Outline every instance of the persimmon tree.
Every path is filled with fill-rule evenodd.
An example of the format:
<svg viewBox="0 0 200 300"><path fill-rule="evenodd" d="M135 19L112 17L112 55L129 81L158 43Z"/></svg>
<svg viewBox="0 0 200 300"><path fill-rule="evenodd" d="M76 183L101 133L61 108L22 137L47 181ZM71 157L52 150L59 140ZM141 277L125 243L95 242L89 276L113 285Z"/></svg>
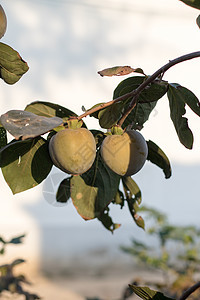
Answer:
<svg viewBox="0 0 200 300"><path fill-rule="evenodd" d="M0 120L1 124L0 131L0 165L5 180L14 194L33 188L42 182L50 174L53 164L66 173L66 178L60 183L56 196L57 202L66 202L71 198L73 203L81 217L87 220L97 218L108 230L112 232L121 225L115 224L109 214L109 205L113 203L123 208L126 202L133 219L138 226L144 228L144 221L138 212L141 201L141 192L132 175L139 171L147 160L162 169L165 178L169 178L171 174L171 167L168 157L160 147L151 140L145 141L140 132L160 99L167 95L170 111L170 117L174 125L179 140L188 150L193 148L193 134L188 125L188 121L185 115L187 105L196 114L200 117L200 102L194 93L180 84L166 81L163 76L169 69L185 61L200 57L200 50L171 60L151 75L147 75L141 68L135 68L128 66L119 66L102 70L98 72L100 76L117 76L130 75L126 79L121 81L114 90L112 99L106 102L98 103L80 115L56 103L38 101L30 103L22 110L11 110L1 115ZM6 84L15 84L28 70L28 65L14 49L4 43L0 43L0 77ZM87 116L98 119L101 130L87 130ZM186 4L200 10L200 4L198 0L182 0ZM79 132L88 132L92 142L88 142L87 133L83 138ZM15 138L11 141L7 142L7 131ZM113 139L106 147L104 142L108 137ZM120 171L112 166L122 164ZM199 16L196 21L198 26L200 26ZM110 156L103 151L103 147Z"/></svg>

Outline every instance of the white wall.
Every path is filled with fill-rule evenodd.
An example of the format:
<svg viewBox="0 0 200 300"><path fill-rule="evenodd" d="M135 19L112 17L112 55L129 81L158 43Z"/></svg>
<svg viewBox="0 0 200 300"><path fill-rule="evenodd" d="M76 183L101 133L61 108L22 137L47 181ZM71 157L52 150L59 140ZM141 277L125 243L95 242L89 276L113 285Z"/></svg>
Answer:
<svg viewBox="0 0 200 300"><path fill-rule="evenodd" d="M72 1L62 0L52 1L44 0L30 1L26 0L10 1L2 0L1 4L5 9L8 20L8 30L2 41L15 48L28 63L31 69L16 85L9 86L1 82L0 94L1 114L11 109L23 109L28 103L38 100L48 101L60 104L80 114L82 105L88 108L98 102L111 100L113 89L123 78L102 78L97 74L98 70L117 65L129 65L143 68L146 73L150 74L170 60L184 54L199 50L199 29L195 23L198 11L184 5L181 1L163 0L150 0L86 1L82 0ZM131 218L126 211L114 211L114 221L122 221L122 227L112 236L95 221L85 222L78 215L72 205L61 208L56 208L46 202L43 191L48 187L39 186L26 192L13 196L1 175L1 233L7 237L25 232L28 233L24 246L8 250L8 257L18 255L27 257L30 263L34 261L34 268L38 269L38 262L47 269L47 262L54 260L63 262L63 258L68 259L72 253L78 255L91 247L119 245L120 242L128 242L132 234L143 234L132 222ZM199 131L200 119L188 110L189 123L194 133L195 139L194 148L191 152L179 144L174 128L170 120L167 99L163 98L157 106L143 132L146 139L152 139L165 151L171 160L174 171L172 179L166 180L160 170L148 163L136 178L143 191L143 203L157 206L167 212L174 222L193 222L199 225L198 185L197 181L200 162L200 136ZM167 72L164 79L182 84L193 91L196 95L200 95L199 80L200 59L195 59L176 66ZM89 117L85 120L89 128L98 128L97 122ZM65 176L55 168L47 180L46 186L52 183L51 179L54 173L59 177Z"/></svg>

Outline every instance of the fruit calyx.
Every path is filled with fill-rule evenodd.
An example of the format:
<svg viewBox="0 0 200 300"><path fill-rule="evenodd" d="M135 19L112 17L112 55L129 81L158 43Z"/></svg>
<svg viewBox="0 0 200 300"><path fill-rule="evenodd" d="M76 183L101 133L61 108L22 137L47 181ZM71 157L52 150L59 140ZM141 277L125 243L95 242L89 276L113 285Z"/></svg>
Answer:
<svg viewBox="0 0 200 300"><path fill-rule="evenodd" d="M121 135L125 132L124 131L121 127L121 126L118 125L114 125L111 129L111 134L114 135Z"/></svg>
<svg viewBox="0 0 200 300"><path fill-rule="evenodd" d="M78 120L77 117L71 117L66 121L67 127L67 128L72 129L77 129L82 127L83 123L83 122L82 120Z"/></svg>

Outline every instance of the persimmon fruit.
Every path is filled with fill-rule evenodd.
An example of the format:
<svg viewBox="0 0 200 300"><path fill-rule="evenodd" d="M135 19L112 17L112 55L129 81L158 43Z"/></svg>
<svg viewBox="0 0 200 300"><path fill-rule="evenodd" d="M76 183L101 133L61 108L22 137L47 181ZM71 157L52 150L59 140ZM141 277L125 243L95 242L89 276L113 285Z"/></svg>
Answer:
<svg viewBox="0 0 200 300"><path fill-rule="evenodd" d="M73 129L68 128L58 132L50 139L49 146L49 150L50 156L55 166L65 172L69 174L79 175L86 172L92 165L95 159L96 153L96 145L95 140L91 132L85 128L81 128Z"/></svg>
<svg viewBox="0 0 200 300"><path fill-rule="evenodd" d="M6 31L7 27L7 20L6 15L2 6L0 4L0 39L3 37Z"/></svg>
<svg viewBox="0 0 200 300"><path fill-rule="evenodd" d="M116 173L122 176L130 176L136 174L143 166L147 158L148 153L148 149L147 144L142 134L137 131L133 130L129 130L124 132L124 133L120 135L116 134L112 135L108 135L104 140L101 146L101 155L104 161L109 168Z"/></svg>

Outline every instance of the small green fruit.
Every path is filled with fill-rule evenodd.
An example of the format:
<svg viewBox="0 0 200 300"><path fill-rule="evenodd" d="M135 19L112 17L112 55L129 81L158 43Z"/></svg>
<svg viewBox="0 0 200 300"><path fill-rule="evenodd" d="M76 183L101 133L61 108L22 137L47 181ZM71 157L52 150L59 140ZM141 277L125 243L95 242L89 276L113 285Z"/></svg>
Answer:
<svg viewBox="0 0 200 300"><path fill-rule="evenodd" d="M80 128L76 129L67 129L60 131L54 135L51 139L49 143L49 152L52 160L55 166L56 166L63 171L69 174L75 174L79 175L87 171L92 165L95 159L96 153L96 145L95 140L91 132L84 128Z"/></svg>
<svg viewBox="0 0 200 300"><path fill-rule="evenodd" d="M101 154L104 161L108 167L116 173L122 176L129 176L133 175L139 171L143 166L147 158L148 153L148 149L146 141L140 133L134 130L130 130L125 132L121 135L110 135L105 138L102 144L101 149Z"/></svg>
<svg viewBox="0 0 200 300"><path fill-rule="evenodd" d="M7 20L6 15L4 11L4 10L0 4L0 39L3 37L6 31L7 27Z"/></svg>

